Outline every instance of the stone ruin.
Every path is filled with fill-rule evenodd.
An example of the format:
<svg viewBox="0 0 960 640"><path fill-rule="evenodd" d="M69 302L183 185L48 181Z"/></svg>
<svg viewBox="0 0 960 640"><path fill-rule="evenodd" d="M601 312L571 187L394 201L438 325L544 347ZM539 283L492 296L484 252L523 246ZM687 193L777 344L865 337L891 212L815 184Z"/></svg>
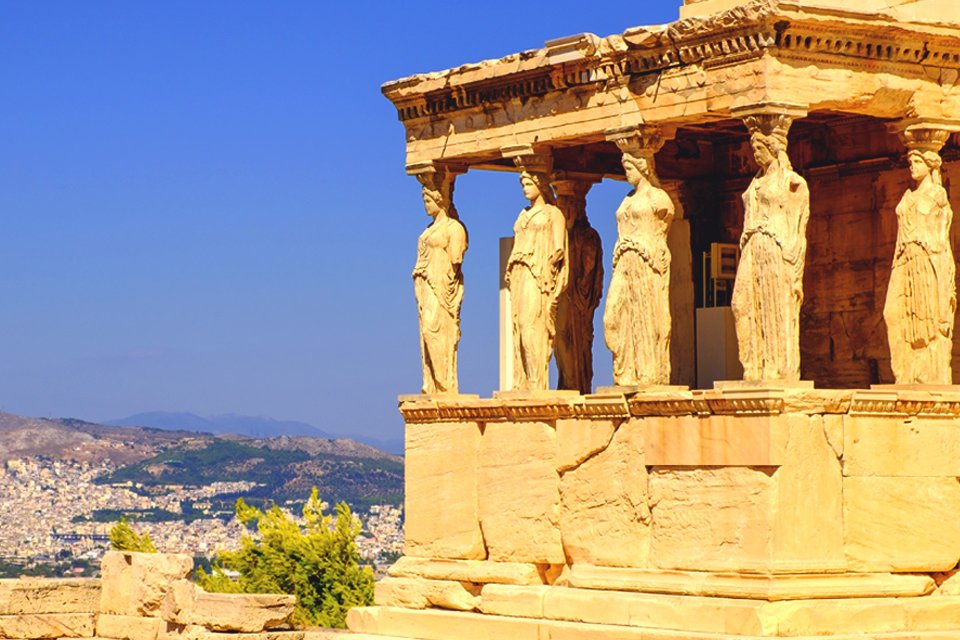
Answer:
<svg viewBox="0 0 960 640"><path fill-rule="evenodd" d="M103 640L330 640L341 635L330 631L294 631L288 622L295 605L295 596L283 595L213 594L202 591L190 578L194 562L188 555L108 552L102 561L102 578L55 579L29 578L0 580L0 638L20 640L97 638Z"/></svg>
<svg viewBox="0 0 960 640"><path fill-rule="evenodd" d="M960 630L960 387L954 386L957 234L951 228L960 162L960 5L951 0L686 0L676 23L631 29L605 38L584 34L547 42L544 48L390 82L382 87L405 128L407 171L419 180L431 223L419 238L415 277L424 379L421 394L399 398L406 427L406 552L376 588L376 606L351 610L349 628L375 637L426 640L755 640L772 637L848 640L957 640ZM501 252L501 390L487 398L459 393L456 370L468 218L454 205L454 181L472 170L517 171L526 201ZM604 340L613 353L615 387L593 389L591 353L603 248L586 218L586 192L602 179L626 180L632 188L618 209L612 276L603 311ZM735 272L712 334L698 304L720 277L698 260L718 246L729 251ZM697 382L709 350L732 354L739 370ZM548 365L555 352L561 388L548 389Z"/></svg>

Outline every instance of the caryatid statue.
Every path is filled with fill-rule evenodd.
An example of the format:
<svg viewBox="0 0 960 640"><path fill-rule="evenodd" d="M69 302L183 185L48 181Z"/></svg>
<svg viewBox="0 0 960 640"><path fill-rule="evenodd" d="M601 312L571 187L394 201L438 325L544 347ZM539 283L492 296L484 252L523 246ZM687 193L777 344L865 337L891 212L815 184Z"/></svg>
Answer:
<svg viewBox="0 0 960 640"><path fill-rule="evenodd" d="M941 180L940 169L942 162L939 152L951 133L941 128L914 125L906 128L903 135L908 151L907 157L913 185L904 194L896 208L898 231L891 272L883 314L886 323L893 373L898 384L952 384L951 362L956 304L955 265L950 243L950 230L953 213Z"/></svg>
<svg viewBox="0 0 960 640"><path fill-rule="evenodd" d="M556 205L555 195L550 185L550 156L524 155L515 157L516 165L521 169L520 182L524 196L531 204L521 211L515 223L513 248L507 262L505 278L508 287L512 315L514 364L514 390L546 390L549 386L549 364L554 344L558 301L567 284L567 233L564 215Z"/></svg>
<svg viewBox="0 0 960 640"><path fill-rule="evenodd" d="M770 106L742 113L749 132L753 154L760 169L743 195L744 221L740 244L741 254L732 297L732 306L744 381L770 380L795 381L800 380L799 318L803 295L802 285L807 244L806 229L809 216L809 191L805 180L793 170L787 154L787 134L797 109Z"/></svg>
<svg viewBox="0 0 960 640"><path fill-rule="evenodd" d="M458 393L457 360L457 349L460 337L460 310L464 292L461 266L468 243L466 229L459 219L453 203L455 173L447 168L427 164L408 168L422 184L423 200L426 212L433 220L418 239L417 261L413 271L414 288L418 306L423 378L422 393Z"/></svg>
<svg viewBox="0 0 960 640"><path fill-rule="evenodd" d="M670 348L671 331L670 296L670 272L671 258L667 238L676 211L672 200L660 186L655 170L654 154L663 144L657 129L643 128L610 135L623 153L622 162L627 180L633 188L620 205L616 213L618 236L613 255L613 271L603 319L606 343L613 356L613 377L615 384L624 386L669 384L671 371Z"/></svg>
<svg viewBox="0 0 960 640"><path fill-rule="evenodd" d="M586 213L586 195L592 185L592 181L565 177L552 183L557 195L558 206L566 218L569 269L567 288L559 299L557 315L557 334L555 350L559 377L558 388L576 390L584 394L591 394L593 373L592 350L594 335L594 315L601 299L603 286L602 244L599 234L589 223Z"/></svg>

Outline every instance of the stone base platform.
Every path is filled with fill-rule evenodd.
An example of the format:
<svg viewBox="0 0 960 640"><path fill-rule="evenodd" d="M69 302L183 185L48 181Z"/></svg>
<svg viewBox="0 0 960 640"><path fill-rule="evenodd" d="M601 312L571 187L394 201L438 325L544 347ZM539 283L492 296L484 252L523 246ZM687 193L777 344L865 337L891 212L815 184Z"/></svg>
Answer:
<svg viewBox="0 0 960 640"><path fill-rule="evenodd" d="M745 640L776 637L843 640L960 640L960 449L960 392L950 389L819 390L806 386L757 386L705 390L653 389L617 394L411 400L400 404L406 423L406 554L377 586L376 607L353 610L348 620L351 630L371 636L429 640Z"/></svg>
<svg viewBox="0 0 960 640"><path fill-rule="evenodd" d="M833 601L807 602L795 607L774 609L725 608L721 603L706 603L688 608L681 603L669 603L653 606L638 599L636 606L630 606L615 598L609 603L605 594L597 594L592 610L568 610L560 613L567 618L584 617L587 621L524 617L438 610L415 610L392 607L370 607L350 611L349 626L370 639L441 640L759 640L776 637L800 640L957 640L958 636L957 602L953 599L935 607L901 608L891 599L870 604L857 601L846 601L844 606L836 606ZM576 591L556 588L556 601L568 604L579 596ZM903 627L905 620L925 628L912 631L889 631L879 630L891 624ZM652 627L651 618L665 619L675 628ZM603 617L616 618L618 623L595 623L588 620Z"/></svg>

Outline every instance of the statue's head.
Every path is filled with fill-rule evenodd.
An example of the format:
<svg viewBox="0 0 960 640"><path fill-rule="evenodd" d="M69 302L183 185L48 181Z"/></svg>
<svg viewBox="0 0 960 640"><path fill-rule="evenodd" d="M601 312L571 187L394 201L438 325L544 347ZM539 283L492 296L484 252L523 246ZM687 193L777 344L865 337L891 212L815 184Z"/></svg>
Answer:
<svg viewBox="0 0 960 640"><path fill-rule="evenodd" d="M776 161L785 169L791 169L790 163L786 153L788 141L787 136L791 122L789 116L778 114L759 114L746 117L745 122L750 132L751 147L757 163L764 171Z"/></svg>
<svg viewBox="0 0 960 640"><path fill-rule="evenodd" d="M940 171L942 163L942 158L936 151L928 150L913 149L907 155L908 162L912 179L919 183L929 175L933 176L934 180L937 184L941 184L940 175Z"/></svg>
<svg viewBox="0 0 960 640"><path fill-rule="evenodd" d="M548 175L543 173L536 172L522 171L520 175L520 180L524 195L530 202L534 202L539 196L543 196L544 200L549 204L556 204L555 196L550 184Z"/></svg>
<svg viewBox="0 0 960 640"><path fill-rule="evenodd" d="M446 208L442 192L428 185L424 185L422 190L425 209L428 215L434 218Z"/></svg>
<svg viewBox="0 0 960 640"><path fill-rule="evenodd" d="M654 175L653 168L653 154L640 152L624 152L622 155L622 163L627 181L633 186L637 186L643 178L651 183Z"/></svg>

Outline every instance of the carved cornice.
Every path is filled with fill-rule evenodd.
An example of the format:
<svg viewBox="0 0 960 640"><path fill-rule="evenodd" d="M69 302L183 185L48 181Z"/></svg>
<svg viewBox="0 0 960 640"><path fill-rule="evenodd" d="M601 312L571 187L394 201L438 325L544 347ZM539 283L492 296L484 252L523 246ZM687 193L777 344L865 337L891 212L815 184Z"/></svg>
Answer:
<svg viewBox="0 0 960 640"><path fill-rule="evenodd" d="M811 389L802 391L780 390L764 390L755 392L708 390L665 392L644 392L632 394L577 395L487 399L441 398L426 400L408 400L400 403L400 411L407 424L469 422L550 422L563 419L625 420L631 418L681 416L685 415L766 416L787 413L892 416L897 417L960 418L960 391L936 393L897 390L889 391L865 390L824 390Z"/></svg>
<svg viewBox="0 0 960 640"><path fill-rule="evenodd" d="M734 65L770 54L779 57L860 69L874 67L879 63L922 77L929 68L960 69L960 35L955 30L902 23L868 22L856 11L826 11L763 0L757 0L712 16L689 18L664 27L636 28L605 39L586 34L550 43L544 49L515 54L502 59L402 79L383 85L383 93L395 104L401 121L435 118L462 111L480 109L517 99L526 100L565 90L622 88L641 76L690 65L706 68Z"/></svg>
<svg viewBox="0 0 960 640"><path fill-rule="evenodd" d="M850 415L869 415L907 417L914 416L932 418L955 418L960 417L960 394L954 393L940 397L923 394L867 391L854 394L850 408Z"/></svg>

